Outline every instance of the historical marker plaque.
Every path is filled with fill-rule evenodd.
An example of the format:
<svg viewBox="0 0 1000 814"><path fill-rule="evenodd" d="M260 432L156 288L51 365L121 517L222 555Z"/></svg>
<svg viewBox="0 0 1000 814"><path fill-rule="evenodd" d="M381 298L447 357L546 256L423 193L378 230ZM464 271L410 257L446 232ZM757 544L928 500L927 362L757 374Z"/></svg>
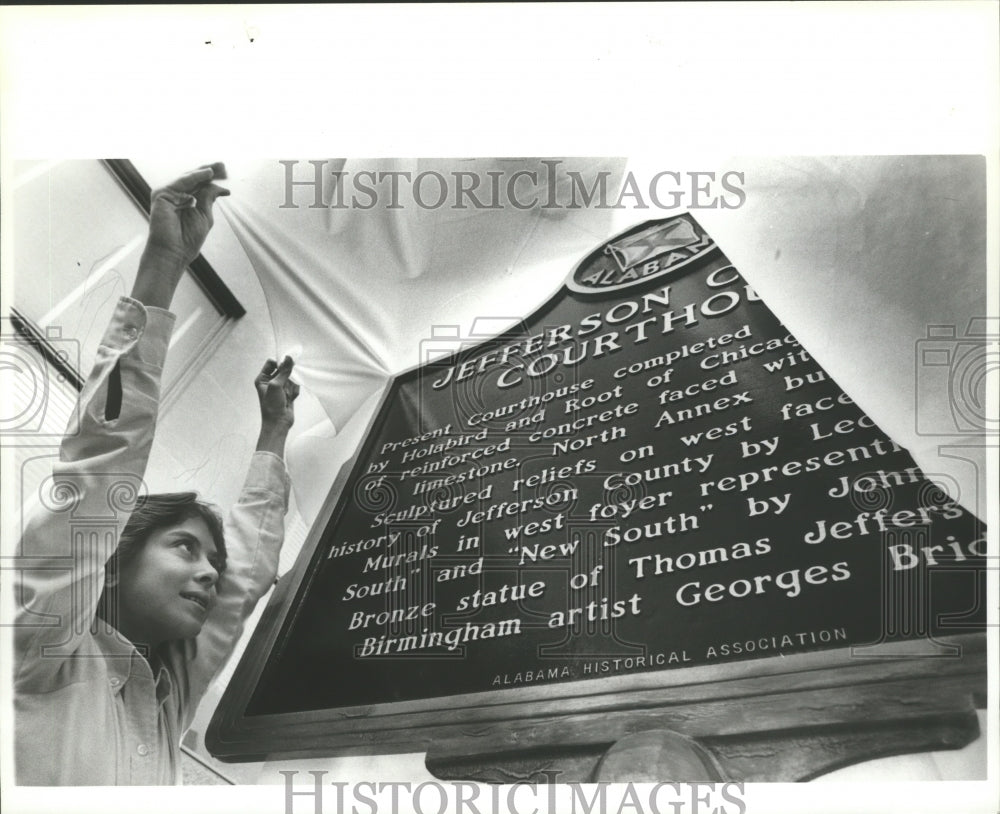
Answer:
<svg viewBox="0 0 1000 814"><path fill-rule="evenodd" d="M265 637L267 649L237 683L247 722L345 715L399 702L403 711L447 709L466 698L516 701L522 688L550 687L553 698L577 683L910 639L936 639L983 630L985 528L926 478L911 457L862 412L769 310L691 216L644 223L598 248L577 266L564 289L514 330L399 376L390 387L336 503L314 534L311 561L300 569Z"/></svg>

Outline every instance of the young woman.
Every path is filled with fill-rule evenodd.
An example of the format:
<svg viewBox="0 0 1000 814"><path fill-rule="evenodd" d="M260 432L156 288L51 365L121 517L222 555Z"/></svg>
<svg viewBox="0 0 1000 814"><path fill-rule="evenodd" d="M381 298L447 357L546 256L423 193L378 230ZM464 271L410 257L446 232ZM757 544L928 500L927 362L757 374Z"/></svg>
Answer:
<svg viewBox="0 0 1000 814"><path fill-rule="evenodd" d="M293 360L267 361L255 381L261 409L261 431L242 495L225 522L194 494L145 495L142 484L155 429L161 374L175 317L168 310L182 272L198 254L213 223L212 210L216 198L230 193L212 181L225 175L221 164L190 172L152 195L149 235L130 297L121 297L103 340L43 500L44 508L26 522L19 545L15 641L16 779L23 785L175 784L180 778L179 743L202 696L236 643L247 615L275 581L289 486L282 455L299 388L290 380Z"/></svg>

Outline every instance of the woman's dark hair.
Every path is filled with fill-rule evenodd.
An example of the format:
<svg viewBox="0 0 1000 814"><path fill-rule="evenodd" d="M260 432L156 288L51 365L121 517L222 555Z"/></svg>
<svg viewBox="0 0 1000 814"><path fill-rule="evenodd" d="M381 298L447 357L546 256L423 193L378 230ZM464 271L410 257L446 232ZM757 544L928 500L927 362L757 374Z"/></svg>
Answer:
<svg viewBox="0 0 1000 814"><path fill-rule="evenodd" d="M216 569L220 574L225 570L226 554L222 518L213 505L200 500L196 492L181 492L143 495L138 498L134 509L121 534L116 551L108 561L105 570L105 588L99 601L97 615L114 625L111 606L117 589L121 569L136 556L155 531L180 524L190 519L200 518L206 523L216 548Z"/></svg>

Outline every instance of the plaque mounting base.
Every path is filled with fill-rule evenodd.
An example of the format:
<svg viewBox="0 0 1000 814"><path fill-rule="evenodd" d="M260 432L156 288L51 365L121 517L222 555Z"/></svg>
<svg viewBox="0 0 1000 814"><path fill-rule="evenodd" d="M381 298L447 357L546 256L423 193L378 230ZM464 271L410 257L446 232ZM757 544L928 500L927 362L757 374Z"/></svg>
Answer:
<svg viewBox="0 0 1000 814"><path fill-rule="evenodd" d="M697 781L774 782L803 781L856 762L902 754L963 748L981 734L975 709L985 707L985 652L967 652L959 659L918 660L921 667L909 676L899 670L900 663L874 661L852 672L849 681L816 686L795 673L775 678L773 689L738 681L718 682L717 693L699 693L699 700L685 701L683 691L638 708L609 711L603 714L551 716L546 719L484 726L433 744L427 751L426 768L441 779L502 783L527 782L692 782Z"/></svg>

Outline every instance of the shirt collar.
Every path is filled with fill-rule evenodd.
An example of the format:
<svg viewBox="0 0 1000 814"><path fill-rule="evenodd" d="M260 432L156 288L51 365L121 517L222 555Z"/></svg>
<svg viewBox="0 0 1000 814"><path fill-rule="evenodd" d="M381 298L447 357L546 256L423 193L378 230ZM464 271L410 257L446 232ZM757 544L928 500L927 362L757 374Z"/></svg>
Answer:
<svg viewBox="0 0 1000 814"><path fill-rule="evenodd" d="M163 664L157 663L156 675L154 680L152 664L140 653L138 649L119 632L110 626L102 626L92 631L105 658L109 682L113 692L118 695L132 677L151 681L155 684L157 701L161 705L171 691L172 683L169 671Z"/></svg>

